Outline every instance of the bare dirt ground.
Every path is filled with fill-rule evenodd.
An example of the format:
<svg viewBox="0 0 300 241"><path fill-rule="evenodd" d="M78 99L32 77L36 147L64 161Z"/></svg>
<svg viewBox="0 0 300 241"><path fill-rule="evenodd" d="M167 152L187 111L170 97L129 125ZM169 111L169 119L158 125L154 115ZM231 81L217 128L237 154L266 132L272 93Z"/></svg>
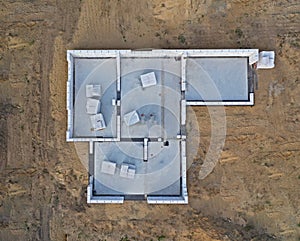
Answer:
<svg viewBox="0 0 300 241"><path fill-rule="evenodd" d="M300 2L296 0L259 1L245 0L219 1L205 0L147 1L121 0L109 1L87 0L0 0L0 202L0 240L123 240L215 240L300 240L300 57ZM67 69L66 49L102 49L106 48L256 48L276 51L276 68L268 71L259 70L259 89L256 93L256 105L252 107L226 107L227 121L227 138L220 160L213 173L203 180L198 180L198 174L210 141L210 119L207 109L202 107L193 108L197 115L201 135L200 146L188 172L188 183L190 204L186 206L156 206L138 202L127 202L123 205L86 205L87 172L76 153L74 144L65 142L66 118L65 110Z"/></svg>

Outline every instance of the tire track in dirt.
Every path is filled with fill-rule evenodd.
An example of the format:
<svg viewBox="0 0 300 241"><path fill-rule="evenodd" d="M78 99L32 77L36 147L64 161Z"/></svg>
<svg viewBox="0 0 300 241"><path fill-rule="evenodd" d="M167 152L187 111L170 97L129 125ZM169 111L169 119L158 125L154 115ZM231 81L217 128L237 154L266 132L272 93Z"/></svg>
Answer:
<svg viewBox="0 0 300 241"><path fill-rule="evenodd" d="M51 29L41 35L41 44L38 51L38 54L40 62L40 71L39 94L39 110L38 108L39 119L37 133L39 140L41 144L38 149L38 153L37 158L41 166L44 167L48 164L44 163L52 160L49 157L48 152L50 148L49 144L50 138L50 133L53 127L53 124L51 116L50 89L49 86L49 77L50 71L52 67L52 61L54 46L53 48L54 40L53 33L56 29ZM51 219L51 215L50 208L49 204L41 203L40 210L40 218L41 216L40 225L40 239L46 241L50 240L50 235L49 222ZM43 195L43 199L45 200L48 198ZM41 184L37 185L40 186ZM38 192L42 193L41 191Z"/></svg>
<svg viewBox="0 0 300 241"><path fill-rule="evenodd" d="M51 128L50 123L51 118L50 113L50 98L49 79L49 75L51 68L52 63L53 47L54 39L49 40L50 33L46 33L44 38L42 40L43 44L40 48L39 52L40 60L41 77L40 84L40 101L39 118L38 131L40 139L44 145L45 148L49 140L49 129ZM40 154L41 160L48 160L47 148L40 149Z"/></svg>
<svg viewBox="0 0 300 241"><path fill-rule="evenodd" d="M58 2L52 6L57 10L51 19L51 15L47 16L45 23L46 27L42 30L48 29L45 31L41 32L39 41L40 45L38 51L38 59L40 63L39 69L40 69L38 84L38 100L39 106L36 111L39 117L36 134L38 141L36 158L40 167L44 173L48 173L47 169L51 170L55 163L54 161L58 160L63 153L59 153L61 150L61 140L54 139L63 137L60 135L54 135L55 127L54 123L55 119L52 115L53 107L53 103L50 101L55 101L55 96L64 98L64 95L58 96L57 93L51 93L50 88L50 74L53 68L54 45L56 36L60 34L62 36L64 44L72 35L73 27L77 22L72 20L76 15L70 11L76 5L76 1L72 3ZM50 223L52 219L52 214L51 209L53 205L49 200L52 200L51 194L56 188L54 182L45 182L50 178L49 175L43 175L45 179L43 183L35 183L33 190L36 196L34 199L40 209L40 225L39 234L41 240L51 240L50 234ZM55 80L65 84L66 80L55 76ZM51 231L55 236L56 230L51 230ZM65 59L65 53L61 58ZM63 128L65 127L65 123L63 123ZM36 181L41 180L38 177ZM56 149L56 144L59 144Z"/></svg>
<svg viewBox="0 0 300 241"><path fill-rule="evenodd" d="M40 234L40 240L46 241L50 241L49 220L50 222L51 216L51 212L49 207L43 206L40 210L41 223Z"/></svg>

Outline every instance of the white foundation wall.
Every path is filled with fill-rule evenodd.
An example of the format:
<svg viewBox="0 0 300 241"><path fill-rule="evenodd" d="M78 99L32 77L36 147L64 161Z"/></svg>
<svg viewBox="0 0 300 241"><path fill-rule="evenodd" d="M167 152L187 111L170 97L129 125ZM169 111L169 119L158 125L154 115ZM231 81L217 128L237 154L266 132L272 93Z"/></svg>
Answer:
<svg viewBox="0 0 300 241"><path fill-rule="evenodd" d="M187 58L208 57L247 57L249 65L256 63L259 59L259 49L208 49L156 49L148 51L120 50L67 50L68 71L67 92L67 126L66 137L67 141L82 142L90 142L90 147L88 151L91 156L94 152L94 142L117 142L121 141L121 116L117 114L117 134L115 138L83 137L78 137L74 138L73 133L73 115L74 109L73 105L74 93L74 58L116 58L116 67L117 71L116 88L119 93L122 89L121 82L122 58L178 58L181 62L179 73L180 73L180 89L182 96L185 96L188 81L186 72L187 70ZM187 179L187 166L185 134L181 134L177 137L180 141L181 163L180 167L181 181L181 196L149 196L145 198L148 204L188 204ZM222 106L226 105L233 106L239 106L254 105L254 93L249 93L249 101L188 101L183 97L179 104L181 109L180 124L185 126L186 120L186 106L190 105L209 106ZM93 187L94 177L92 174L89 179L89 184L87 188L87 202L96 204L105 203L123 203L126 197L122 196L105 196L93 195ZM121 100L116 100L116 106L121 107ZM148 154L148 149L144 153Z"/></svg>

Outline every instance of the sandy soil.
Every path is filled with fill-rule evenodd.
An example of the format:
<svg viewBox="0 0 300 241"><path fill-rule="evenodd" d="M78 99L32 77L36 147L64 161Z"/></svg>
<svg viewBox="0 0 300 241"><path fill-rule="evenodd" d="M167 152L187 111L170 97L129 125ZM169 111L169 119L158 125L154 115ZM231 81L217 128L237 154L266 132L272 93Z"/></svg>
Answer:
<svg viewBox="0 0 300 241"><path fill-rule="evenodd" d="M1 0L0 5L0 192L0 240L186 240L300 240L300 135L299 126L300 114L300 3L296 0L261 1L243 0L221 1L204 0L150 1L119 0L111 1L85 0L61 1L39 0ZM219 163L211 174L203 180L199 180L199 171L209 146L210 136L210 117L206 108L200 107L191 109L196 113L201 134L200 145L194 159L189 161L191 165L188 174L190 204L186 206L153 206L137 202L128 202L123 205L86 205L87 172L77 155L74 144L65 142L66 118L65 106L67 69L66 49L99 49L103 48L257 48L276 51L276 69L258 72L260 88L256 92L256 105L252 107L226 107L227 123L227 138Z"/></svg>

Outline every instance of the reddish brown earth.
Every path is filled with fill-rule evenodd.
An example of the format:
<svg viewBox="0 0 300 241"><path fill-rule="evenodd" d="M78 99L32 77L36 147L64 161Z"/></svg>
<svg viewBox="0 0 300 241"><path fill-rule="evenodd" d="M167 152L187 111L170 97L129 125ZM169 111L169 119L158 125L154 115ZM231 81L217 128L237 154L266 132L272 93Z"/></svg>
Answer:
<svg viewBox="0 0 300 241"><path fill-rule="evenodd" d="M123 240L225 240L300 240L300 234L300 71L300 3L296 0L261 1L243 0L221 1L204 0L150 1L117 0L113 1L81 0L68 1L32 0L1 0L0 5L0 200L0 240ZM67 72L66 49L102 49L127 48L131 49L148 48L256 48L276 51L276 69L258 71L259 84L254 107L226 107L227 136L221 157L213 173L203 180L199 180L198 175L210 142L210 119L207 109L203 107L192 108L196 114L201 136L199 149L190 154L197 157L189 160L188 183L190 203L185 206L151 205L141 202L127 202L123 205L86 205L87 171L78 157L73 143L65 143L66 121L66 86Z"/></svg>

